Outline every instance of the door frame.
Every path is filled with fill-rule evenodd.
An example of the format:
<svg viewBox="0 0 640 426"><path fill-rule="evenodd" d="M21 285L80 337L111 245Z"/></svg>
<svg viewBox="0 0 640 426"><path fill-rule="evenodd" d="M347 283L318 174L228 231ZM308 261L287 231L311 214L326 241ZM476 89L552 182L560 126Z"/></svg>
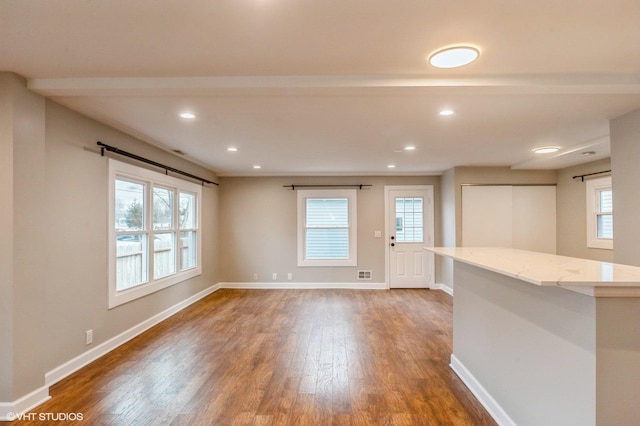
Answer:
<svg viewBox="0 0 640 426"><path fill-rule="evenodd" d="M389 238L390 234L390 211L389 207L390 197L391 190L418 190L425 191L431 206L430 212L425 210L425 236L431 236L431 243L425 242L425 246L434 246L435 242L435 226L434 222L435 210L434 185L384 185L384 217L385 223L384 227L385 249L385 280L386 288L390 290L390 255L391 255ZM427 284L427 288L432 288L435 284L435 262L433 262L433 256L431 256L431 266L432 274L431 279ZM425 205L428 205L427 201L425 198Z"/></svg>

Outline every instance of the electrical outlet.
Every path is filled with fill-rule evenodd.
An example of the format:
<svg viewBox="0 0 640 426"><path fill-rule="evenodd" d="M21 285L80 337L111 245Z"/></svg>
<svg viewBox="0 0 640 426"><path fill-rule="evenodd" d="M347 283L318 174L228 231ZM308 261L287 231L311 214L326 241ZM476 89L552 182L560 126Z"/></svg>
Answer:
<svg viewBox="0 0 640 426"><path fill-rule="evenodd" d="M258 275L257 273L253 273L253 280L256 281L258 280Z"/></svg>
<svg viewBox="0 0 640 426"><path fill-rule="evenodd" d="M272 279L275 280L277 280L277 273L274 272L272 275Z"/></svg>
<svg viewBox="0 0 640 426"><path fill-rule="evenodd" d="M287 275L287 279L290 280L292 280L293 276L293 275L292 273L288 273Z"/></svg>
<svg viewBox="0 0 640 426"><path fill-rule="evenodd" d="M92 343L93 339L93 330L87 330L85 333L85 337L86 345L90 345Z"/></svg>

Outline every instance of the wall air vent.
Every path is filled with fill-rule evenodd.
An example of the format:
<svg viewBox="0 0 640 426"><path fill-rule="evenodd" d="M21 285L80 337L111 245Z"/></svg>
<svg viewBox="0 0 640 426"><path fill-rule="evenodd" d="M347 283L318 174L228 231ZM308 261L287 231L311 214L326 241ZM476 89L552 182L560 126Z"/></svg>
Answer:
<svg viewBox="0 0 640 426"><path fill-rule="evenodd" d="M372 278L372 271L370 270L359 270L358 273L358 280L371 280Z"/></svg>

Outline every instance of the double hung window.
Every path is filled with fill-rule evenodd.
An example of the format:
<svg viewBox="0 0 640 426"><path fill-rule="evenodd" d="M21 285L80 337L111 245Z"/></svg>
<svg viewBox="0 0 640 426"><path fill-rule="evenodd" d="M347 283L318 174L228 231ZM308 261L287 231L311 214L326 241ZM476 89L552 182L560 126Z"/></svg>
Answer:
<svg viewBox="0 0 640 426"><path fill-rule="evenodd" d="M591 248L613 249L613 197L611 177L600 178L588 180L586 185L587 211L587 246Z"/></svg>
<svg viewBox="0 0 640 426"><path fill-rule="evenodd" d="M201 186L185 181L110 159L109 164L110 179L109 248L109 308L113 307L159 290L200 274L200 232L199 227Z"/></svg>
<svg viewBox="0 0 640 426"><path fill-rule="evenodd" d="M356 201L356 190L298 190L298 266L356 266L357 262Z"/></svg>

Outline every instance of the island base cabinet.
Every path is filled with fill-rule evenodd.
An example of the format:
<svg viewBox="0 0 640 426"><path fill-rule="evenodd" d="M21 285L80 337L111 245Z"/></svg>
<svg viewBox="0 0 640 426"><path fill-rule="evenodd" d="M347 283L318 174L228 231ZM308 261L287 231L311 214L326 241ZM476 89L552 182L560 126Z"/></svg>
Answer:
<svg viewBox="0 0 640 426"><path fill-rule="evenodd" d="M500 424L529 425L596 425L601 426L638 424L640 417L640 297L595 297L559 287L539 286L476 266L454 261L454 276L453 352L451 366L474 392Z"/></svg>

